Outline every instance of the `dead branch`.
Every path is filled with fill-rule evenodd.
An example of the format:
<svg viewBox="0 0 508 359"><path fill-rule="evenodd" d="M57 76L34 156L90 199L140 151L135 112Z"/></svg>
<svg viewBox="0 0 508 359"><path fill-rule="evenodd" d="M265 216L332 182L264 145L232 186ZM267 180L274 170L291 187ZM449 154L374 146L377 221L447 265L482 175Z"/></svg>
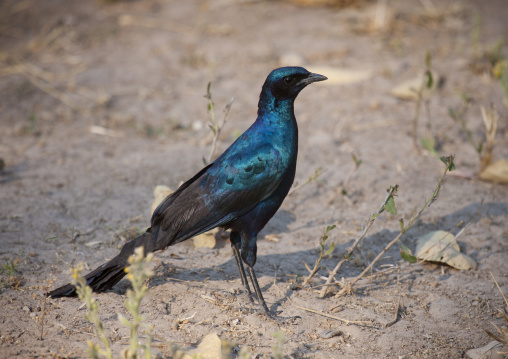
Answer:
<svg viewBox="0 0 508 359"><path fill-rule="evenodd" d="M277 289L282 292L292 306L299 309L326 317L340 321L344 322L347 325L351 324L362 325L370 325L373 323L370 321L355 321L349 320L331 315L312 309L302 307L294 303L284 292L278 286L274 284Z"/></svg>
<svg viewBox="0 0 508 359"><path fill-rule="evenodd" d="M390 322L386 323L384 327L387 328L396 323L397 321L400 308L401 296L399 295L398 301L396 306L395 311L393 318Z"/></svg>
<svg viewBox="0 0 508 359"><path fill-rule="evenodd" d="M408 225L404 227L403 221L401 219L401 230L399 234L382 250L363 272L352 280L347 282L347 285L339 291L336 295L336 297L340 297L345 293L351 291L355 283L366 275L371 269L376 262L401 238L403 234L409 230L416 219L420 217L424 210L432 204L438 198L441 187L441 184L449 170L453 170L455 167L453 163L454 155L452 155L447 157L443 157L442 160L446 165L445 169L434 190L431 197L426 202L419 212L412 217Z"/></svg>
<svg viewBox="0 0 508 359"><path fill-rule="evenodd" d="M352 245L347 251L343 258L335 267L328 277L324 285L319 294L319 297L322 298L326 295L328 289L338 271L341 267L344 262L350 260L352 253L358 244L366 235L368 231L376 219L384 210L386 204L390 198L394 196L398 188L398 184L390 187L387 195L382 203L378 209L375 213L371 215L367 223L362 232L355 240Z"/></svg>

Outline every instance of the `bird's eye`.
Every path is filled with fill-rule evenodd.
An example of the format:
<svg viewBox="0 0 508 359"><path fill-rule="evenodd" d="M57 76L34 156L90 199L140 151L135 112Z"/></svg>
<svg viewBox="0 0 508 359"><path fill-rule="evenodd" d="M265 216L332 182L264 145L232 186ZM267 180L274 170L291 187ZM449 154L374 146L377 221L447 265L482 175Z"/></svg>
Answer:
<svg viewBox="0 0 508 359"><path fill-rule="evenodd" d="M286 76L286 78L285 76L283 80L284 82L284 83L288 85L293 83L294 82L294 78L290 76Z"/></svg>

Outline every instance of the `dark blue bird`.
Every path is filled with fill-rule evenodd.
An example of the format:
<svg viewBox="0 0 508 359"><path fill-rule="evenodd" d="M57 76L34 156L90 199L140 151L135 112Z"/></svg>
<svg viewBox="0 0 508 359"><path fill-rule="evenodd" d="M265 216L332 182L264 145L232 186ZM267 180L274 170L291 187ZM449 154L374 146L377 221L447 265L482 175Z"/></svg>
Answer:
<svg viewBox="0 0 508 359"><path fill-rule="evenodd" d="M279 208L293 183L295 174L298 146L298 131L294 110L294 101L301 90L313 82L327 80L325 76L312 73L301 67L284 67L273 70L266 79L260 95L257 120L229 148L212 163L204 168L165 199L154 212L151 221L151 227L142 235L125 244L117 256L85 276L93 291L101 292L111 288L125 276L124 268L128 265L128 257L133 254L136 247L144 246L144 253L159 251L216 227L231 229L230 239L243 284L251 297L251 293L243 265L245 263L259 303L268 311L253 269L256 262L257 235ZM68 284L48 293L51 297L76 296L74 285Z"/></svg>

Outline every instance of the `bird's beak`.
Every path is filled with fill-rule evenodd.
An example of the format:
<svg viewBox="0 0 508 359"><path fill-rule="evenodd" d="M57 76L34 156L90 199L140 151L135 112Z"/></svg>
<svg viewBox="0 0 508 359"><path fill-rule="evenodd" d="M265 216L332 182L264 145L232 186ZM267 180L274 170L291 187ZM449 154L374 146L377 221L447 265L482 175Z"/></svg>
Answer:
<svg viewBox="0 0 508 359"><path fill-rule="evenodd" d="M301 80L297 85L305 85L305 86L311 83L321 81L327 80L328 78L322 75L314 73L310 73L307 77Z"/></svg>

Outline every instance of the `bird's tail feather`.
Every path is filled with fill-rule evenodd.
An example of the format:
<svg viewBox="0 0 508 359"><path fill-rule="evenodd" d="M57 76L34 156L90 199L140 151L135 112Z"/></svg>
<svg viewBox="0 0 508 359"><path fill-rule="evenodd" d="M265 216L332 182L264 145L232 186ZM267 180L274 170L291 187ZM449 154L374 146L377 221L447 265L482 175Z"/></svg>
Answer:
<svg viewBox="0 0 508 359"><path fill-rule="evenodd" d="M144 254L154 251L153 235L149 230L142 235L125 244L118 255L106 263L100 266L91 272L85 275L86 283L91 287L94 292L102 292L110 289L122 279L126 274L124 270L127 266L129 256L134 253L134 249L140 246L144 246L145 249ZM75 286L71 284L67 284L46 294L54 298L61 297L73 297L77 295Z"/></svg>

